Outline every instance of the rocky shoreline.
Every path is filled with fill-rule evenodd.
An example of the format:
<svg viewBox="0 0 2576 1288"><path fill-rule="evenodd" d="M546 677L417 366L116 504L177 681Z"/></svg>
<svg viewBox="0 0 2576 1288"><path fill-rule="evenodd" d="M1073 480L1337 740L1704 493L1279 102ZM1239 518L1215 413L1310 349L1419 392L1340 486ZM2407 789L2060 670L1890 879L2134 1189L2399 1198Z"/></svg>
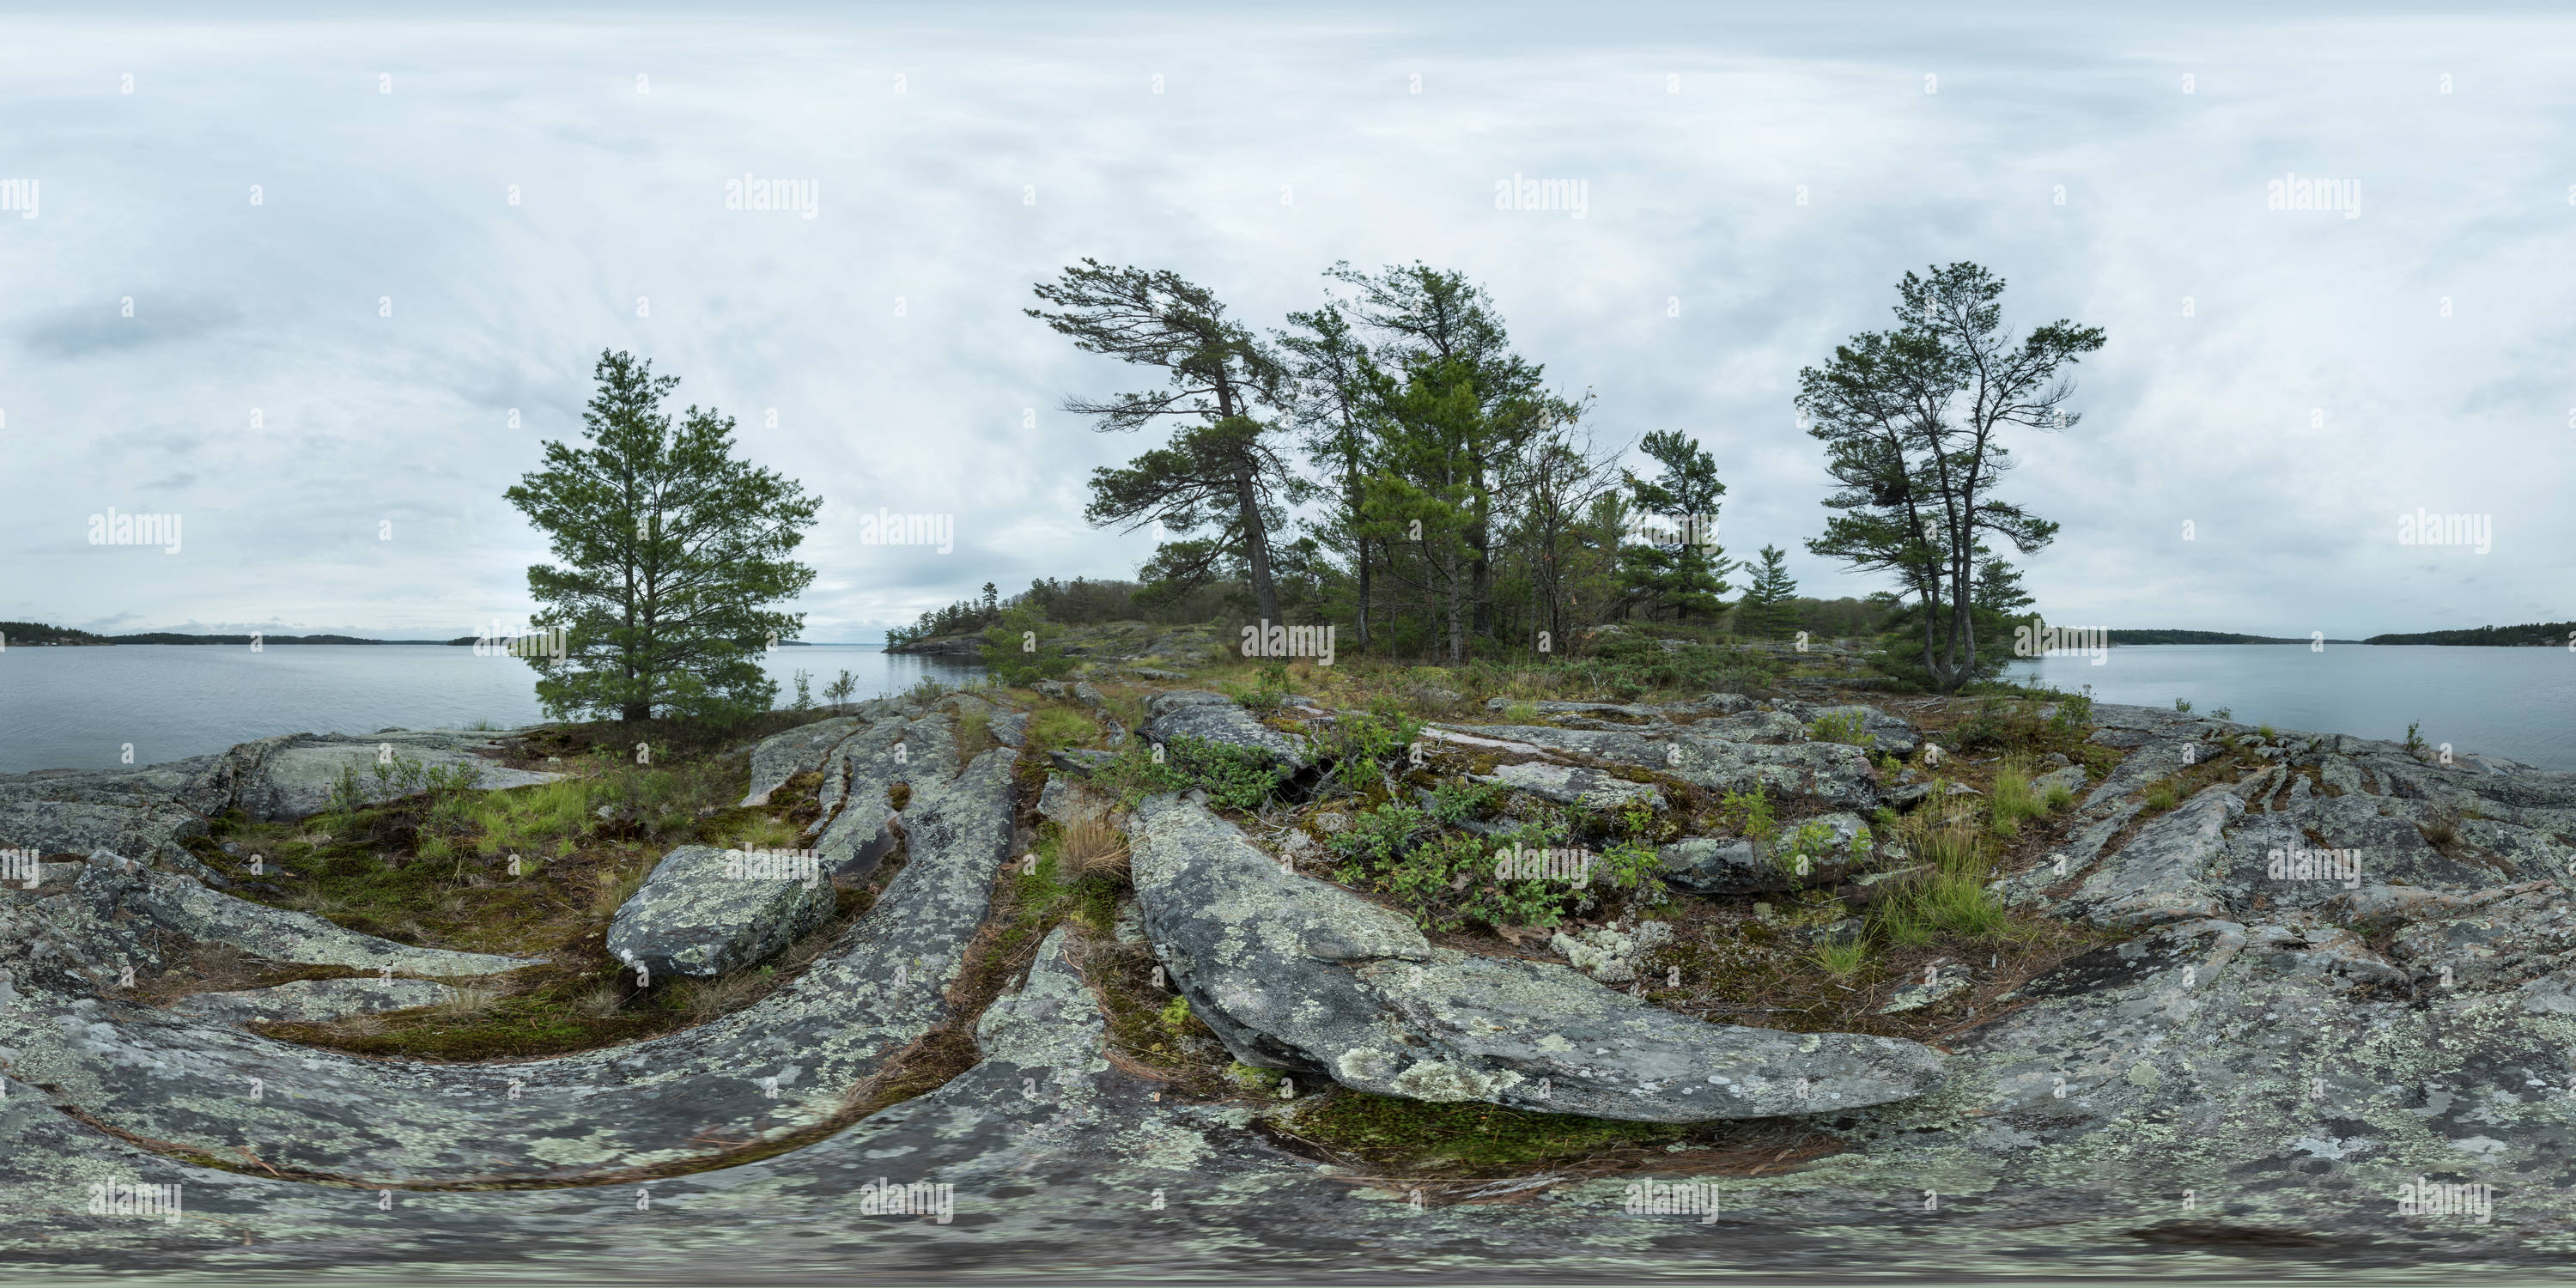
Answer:
<svg viewBox="0 0 2576 1288"><path fill-rule="evenodd" d="M746 1008L669 1037L531 1063L449 1064L360 1058L257 1036L243 1017L390 1009L519 960L406 946L235 897L187 847L220 814L302 818L384 743L503 791L548 777L493 763L493 734L296 735L145 770L0 776L0 849L36 851L35 883L0 902L0 1265L205 1272L424 1261L574 1277L697 1272L896 1279L1005 1271L1262 1278L1743 1273L2203 1271L2271 1265L2546 1267L2576 1255L2576 917L2576 777L2473 754L2432 762L2399 743L2258 729L2154 708L2095 706L2085 744L2103 751L2045 856L1994 878L1997 900L2104 939L1925 1040L1767 1029L1689 1019L1602 980L1643 928L1558 937L1590 954L1461 951L1302 864L1322 807L1291 798L1256 819L1169 791L1118 809L1071 768L1042 769L1021 704L999 696L879 701L761 742L746 798L811 800L814 862L828 875L906 859L875 905L794 983ZM1132 931L1188 1008L1242 1064L1391 1097L1646 1121L1748 1120L1831 1137L1832 1152L1770 1170L1698 1162L1685 1145L1661 1168L1422 1182L1371 1176L1300 1151L1256 1100L1196 1097L1120 1052L1101 972L1119 946L1064 923L980 1014L960 983L1039 813L1116 819L1133 854ZM1837 884L1902 862L1860 834L1878 809L1941 809L1948 795L1811 730L1845 714L1881 754L1945 736L1845 691L1802 691L1796 700L1509 704L1425 729L1435 759L1518 798L1682 800L1759 787L1798 801L1837 851L1785 883L1716 834L1673 843L1662 858L1688 901ZM712 915L700 894L722 884L696 859L648 882L620 912L638 956L684 971L694 947L756 962L809 907L787 886ZM1302 699L1266 716L1178 687L1148 702L1145 741L1201 740L1309 773L1338 716ZM377 976L143 1005L115 980L202 942ZM869 1112L872 1081L942 1025L971 1028L977 1060L932 1090ZM92 1209L92 1184L178 1185L185 1201L169 1218ZM879 1181L951 1186L941 1213L863 1211L861 1191ZM1658 1207L1646 1182L1705 1184L1715 1214ZM1888 1004L1958 1005L1932 980ZM999 745L961 757L969 723Z"/></svg>

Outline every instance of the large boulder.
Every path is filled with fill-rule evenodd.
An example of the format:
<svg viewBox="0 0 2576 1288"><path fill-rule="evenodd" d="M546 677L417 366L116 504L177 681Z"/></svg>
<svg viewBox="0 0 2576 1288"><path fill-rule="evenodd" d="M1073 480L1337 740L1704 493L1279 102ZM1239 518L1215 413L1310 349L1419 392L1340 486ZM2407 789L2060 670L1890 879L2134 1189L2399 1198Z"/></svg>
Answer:
<svg viewBox="0 0 2576 1288"><path fill-rule="evenodd" d="M1846 1034L1795 1034L1704 1023L1614 992L1560 964L1475 957L1431 946L1409 920L1338 887L1290 872L1200 805L1166 794L1145 801L1131 823L1132 868L1145 932L1192 1009L1244 1063L1324 1076L1360 1090L1430 1101L1476 1101L1629 1120L1689 1121L1851 1108L1919 1095L1937 1079L1941 1057L1916 1043Z"/></svg>
<svg viewBox="0 0 2576 1288"><path fill-rule="evenodd" d="M1148 700L1145 736L1158 743L1185 737L1258 751L1291 770L1302 768L1310 762L1306 739L1269 728L1227 696L1199 690L1178 690L1158 693Z"/></svg>
<svg viewBox="0 0 2576 1288"><path fill-rule="evenodd" d="M709 978L767 959L828 917L835 904L833 887L814 862L783 873L780 852L724 850L689 844L667 854L640 889L617 911L605 938L608 951L622 961L645 968L653 975Z"/></svg>

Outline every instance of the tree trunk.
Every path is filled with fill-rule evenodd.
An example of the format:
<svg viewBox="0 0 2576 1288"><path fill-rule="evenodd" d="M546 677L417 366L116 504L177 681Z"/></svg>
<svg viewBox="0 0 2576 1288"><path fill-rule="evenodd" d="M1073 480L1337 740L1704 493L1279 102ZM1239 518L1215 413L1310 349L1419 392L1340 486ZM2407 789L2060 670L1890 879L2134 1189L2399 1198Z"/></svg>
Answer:
<svg viewBox="0 0 2576 1288"><path fill-rule="evenodd" d="M1238 454L1235 465L1235 481L1240 517L1245 536L1247 564L1260 614L1264 621L1284 624L1272 575L1269 549L1248 458Z"/></svg>
<svg viewBox="0 0 2576 1288"><path fill-rule="evenodd" d="M1455 666L1463 663L1464 645L1462 626L1462 596L1457 558L1453 552L1445 557L1448 588L1447 616L1450 665Z"/></svg>

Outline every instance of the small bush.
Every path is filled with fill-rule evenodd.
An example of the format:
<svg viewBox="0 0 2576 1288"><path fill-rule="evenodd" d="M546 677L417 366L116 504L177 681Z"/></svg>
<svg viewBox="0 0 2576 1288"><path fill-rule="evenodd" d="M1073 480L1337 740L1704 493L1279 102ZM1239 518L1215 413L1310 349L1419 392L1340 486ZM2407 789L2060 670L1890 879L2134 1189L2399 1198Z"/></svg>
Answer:
<svg viewBox="0 0 2576 1288"><path fill-rule="evenodd" d="M2181 784L2169 778L2150 783L2144 790L2143 799L2148 809L2156 811L2169 811L2178 804L2181 797Z"/></svg>
<svg viewBox="0 0 2576 1288"><path fill-rule="evenodd" d="M1806 729L1809 738L1814 741L1839 743L1868 748L1875 747L1875 736L1864 732L1865 717L1857 710L1821 713Z"/></svg>
<svg viewBox="0 0 2576 1288"><path fill-rule="evenodd" d="M2055 699L2055 709L2050 718L2052 729L2064 738L2082 739L2091 729L2094 700L2088 691L2058 694Z"/></svg>
<svg viewBox="0 0 2576 1288"><path fill-rule="evenodd" d="M2193 710L2193 705L2188 699L2177 698L2174 704L2176 712L2187 714Z"/></svg>
<svg viewBox="0 0 2576 1288"><path fill-rule="evenodd" d="M1720 804L1720 813L1741 835L1754 841L1757 849L1767 844L1777 831L1773 810L1765 789L1757 784L1749 794L1730 790L1725 793Z"/></svg>
<svg viewBox="0 0 2576 1288"><path fill-rule="evenodd" d="M1365 792L1408 755L1410 746L1422 736L1422 724L1383 697L1372 704L1368 713L1342 713L1317 737L1314 750L1318 759L1334 763L1333 775L1351 790Z"/></svg>

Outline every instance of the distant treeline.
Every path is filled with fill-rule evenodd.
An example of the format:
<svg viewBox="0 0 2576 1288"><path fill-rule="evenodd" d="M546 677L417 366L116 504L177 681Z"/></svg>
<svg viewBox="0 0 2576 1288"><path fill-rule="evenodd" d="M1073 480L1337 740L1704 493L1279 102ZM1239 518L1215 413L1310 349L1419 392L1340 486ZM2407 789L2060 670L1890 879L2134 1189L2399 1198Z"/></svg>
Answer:
<svg viewBox="0 0 2576 1288"><path fill-rule="evenodd" d="M2576 621L2540 623L2504 627L2486 626L2480 628L2409 634L2386 634L2370 637L2364 643L2379 645L2420 645L2561 647L2576 637Z"/></svg>
<svg viewBox="0 0 2576 1288"><path fill-rule="evenodd" d="M1146 587L1135 581L1076 577L1069 583L1050 578L1034 579L1028 590L1003 598L994 583L985 583L980 599L960 600L944 608L923 613L913 627L888 627L885 641L891 645L979 631L999 621L1003 610L1025 603L1035 606L1050 621L1071 626L1139 620L1162 625L1183 625L1225 618L1229 602L1244 597L1244 588L1237 582L1219 581L1202 584L1182 594L1156 599L1142 594Z"/></svg>
<svg viewBox="0 0 2576 1288"><path fill-rule="evenodd" d="M981 599L960 600L940 610L923 613L913 627L888 628L888 645L980 631L998 621L1003 611L1023 603L1035 606L1050 621L1065 625L1091 625L1122 621L1143 621L1159 625L1185 625L1216 621L1232 627L1250 621L1251 593L1239 579L1210 581L1175 599L1159 599L1137 580L1073 578L1070 582L1051 578L1034 579L1028 590L1004 598L990 582ZM1780 624L1776 632L1743 620L1741 606L1732 606L1718 617L1715 628L1753 638L1785 637L1800 630L1817 639L1873 637L1886 629L1891 610L1882 603L1850 597L1829 600L1791 596L1773 609Z"/></svg>
<svg viewBox="0 0 2576 1288"><path fill-rule="evenodd" d="M2178 629L2128 630L2113 629L2108 632L2109 642L2115 645L2216 644L2306 644L2312 642L2306 638L2264 637L2244 634Z"/></svg>
<svg viewBox="0 0 2576 1288"><path fill-rule="evenodd" d="M69 644L94 645L130 644L137 645L249 645L255 637L247 634L190 634L170 632L150 632L108 636L31 622L0 622L0 634L8 644L27 645ZM425 645L445 642L428 640L378 640L327 634L302 636L259 635L262 645ZM456 642L471 643L471 637Z"/></svg>

